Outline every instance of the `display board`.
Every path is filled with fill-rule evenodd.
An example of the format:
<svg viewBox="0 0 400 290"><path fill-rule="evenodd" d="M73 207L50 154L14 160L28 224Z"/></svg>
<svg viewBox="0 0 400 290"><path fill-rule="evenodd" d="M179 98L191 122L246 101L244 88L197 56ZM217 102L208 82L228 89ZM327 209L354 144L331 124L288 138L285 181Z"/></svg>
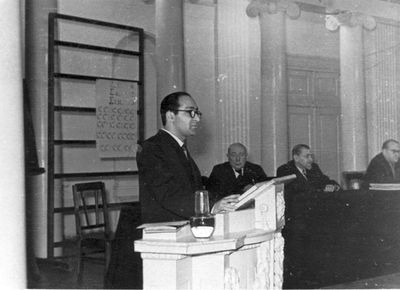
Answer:
<svg viewBox="0 0 400 290"><path fill-rule="evenodd" d="M133 82L111 80L107 79L98 79L96 82L96 115L97 119L96 132L96 146L100 158L134 157L136 153L137 142L138 138L138 118L137 114L138 108L138 93L137 84Z"/></svg>

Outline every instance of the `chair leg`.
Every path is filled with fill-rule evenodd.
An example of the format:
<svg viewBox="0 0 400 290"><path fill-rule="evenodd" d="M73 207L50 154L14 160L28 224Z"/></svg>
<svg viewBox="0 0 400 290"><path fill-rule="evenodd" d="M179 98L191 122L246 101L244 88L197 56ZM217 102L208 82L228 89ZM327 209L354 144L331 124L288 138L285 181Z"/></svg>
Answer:
<svg viewBox="0 0 400 290"><path fill-rule="evenodd" d="M104 277L103 281L104 287L106 286L107 282L107 276L110 263L111 259L111 243L110 241L106 241L105 244L105 253L104 251L105 259Z"/></svg>
<svg viewBox="0 0 400 290"><path fill-rule="evenodd" d="M83 281L84 264L83 257L84 256L80 255L78 265L79 265L77 271L78 269L78 273L77 280L78 285L81 285Z"/></svg>
<svg viewBox="0 0 400 290"><path fill-rule="evenodd" d="M83 278L83 270L84 264L83 259L83 255L82 251L81 242L78 242L78 250L76 272L76 280L78 284L78 285L82 284Z"/></svg>
<svg viewBox="0 0 400 290"><path fill-rule="evenodd" d="M110 241L107 241L105 245L105 271L107 271L110 264L111 259L111 255L112 245Z"/></svg>

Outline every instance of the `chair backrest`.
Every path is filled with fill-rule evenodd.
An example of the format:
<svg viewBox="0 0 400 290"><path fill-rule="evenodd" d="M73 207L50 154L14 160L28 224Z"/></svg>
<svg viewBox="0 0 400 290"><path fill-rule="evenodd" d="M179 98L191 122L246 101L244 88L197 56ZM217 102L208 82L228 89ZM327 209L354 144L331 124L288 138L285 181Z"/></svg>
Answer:
<svg viewBox="0 0 400 290"><path fill-rule="evenodd" d="M109 235L111 231L109 221L105 187L104 182L91 182L87 183L83 183L72 185L74 202L74 209L77 235L80 237L87 232L100 229L104 230L105 234Z"/></svg>
<svg viewBox="0 0 400 290"><path fill-rule="evenodd" d="M344 171L342 173L344 184L344 188L349 190L352 189L360 189L360 188L362 185L362 179L365 173L365 171Z"/></svg>

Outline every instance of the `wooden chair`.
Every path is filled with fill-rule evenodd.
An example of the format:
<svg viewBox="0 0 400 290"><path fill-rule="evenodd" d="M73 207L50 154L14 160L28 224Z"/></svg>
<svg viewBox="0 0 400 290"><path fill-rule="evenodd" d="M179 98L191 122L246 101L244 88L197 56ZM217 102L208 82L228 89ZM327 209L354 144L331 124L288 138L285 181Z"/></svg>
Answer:
<svg viewBox="0 0 400 290"><path fill-rule="evenodd" d="M82 183L73 185L74 211L75 215L77 239L78 251L78 259L76 272L78 283L82 282L84 267L84 259L100 259L105 261L105 274L107 271L111 257L111 247L112 235L109 221L105 187L104 182L91 182L89 183ZM98 255L104 252L104 258Z"/></svg>

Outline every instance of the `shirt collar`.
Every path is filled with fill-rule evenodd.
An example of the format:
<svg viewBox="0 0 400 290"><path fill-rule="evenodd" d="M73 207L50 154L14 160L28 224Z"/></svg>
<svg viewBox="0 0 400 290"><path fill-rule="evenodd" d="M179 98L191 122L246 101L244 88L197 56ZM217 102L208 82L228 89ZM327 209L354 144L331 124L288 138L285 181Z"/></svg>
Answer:
<svg viewBox="0 0 400 290"><path fill-rule="evenodd" d="M166 132L172 136L176 141L179 145L181 148L184 143L183 141L179 139L179 138L169 131L164 128L162 128L160 129Z"/></svg>
<svg viewBox="0 0 400 290"><path fill-rule="evenodd" d="M239 175L239 174L234 167L231 166L232 170L233 170L236 177ZM240 169L242 177L244 174L244 167Z"/></svg>

